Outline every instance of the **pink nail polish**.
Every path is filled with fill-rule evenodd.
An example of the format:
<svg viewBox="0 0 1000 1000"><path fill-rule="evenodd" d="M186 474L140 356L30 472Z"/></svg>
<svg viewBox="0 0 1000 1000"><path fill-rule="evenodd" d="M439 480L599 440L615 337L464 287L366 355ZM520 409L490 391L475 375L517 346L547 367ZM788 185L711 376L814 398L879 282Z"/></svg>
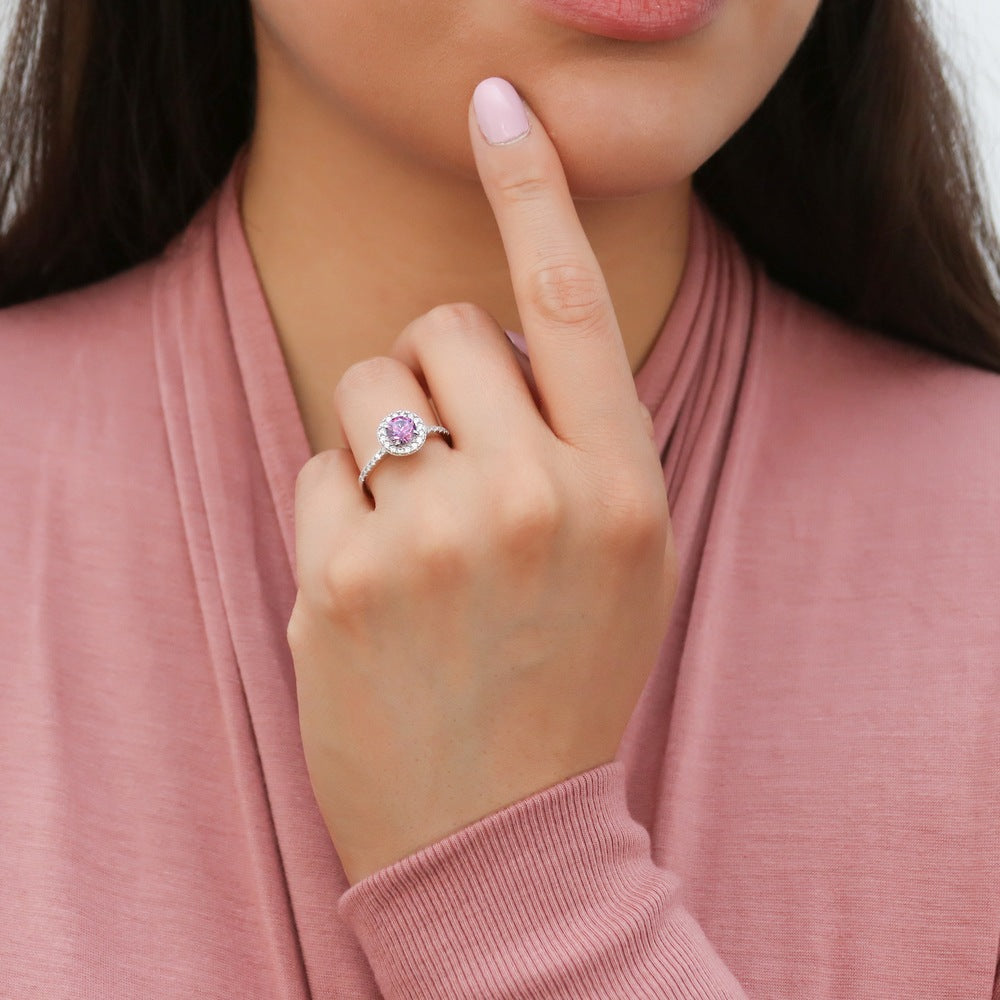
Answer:
<svg viewBox="0 0 1000 1000"><path fill-rule="evenodd" d="M481 131L486 141L492 145L511 143L521 138L529 132L530 124L522 100L512 85L501 77L491 77L480 82L475 89L473 96L474 111Z"/></svg>
<svg viewBox="0 0 1000 1000"><path fill-rule="evenodd" d="M527 357L528 351L528 345L523 335L504 328L504 332L515 347L517 349Z"/></svg>

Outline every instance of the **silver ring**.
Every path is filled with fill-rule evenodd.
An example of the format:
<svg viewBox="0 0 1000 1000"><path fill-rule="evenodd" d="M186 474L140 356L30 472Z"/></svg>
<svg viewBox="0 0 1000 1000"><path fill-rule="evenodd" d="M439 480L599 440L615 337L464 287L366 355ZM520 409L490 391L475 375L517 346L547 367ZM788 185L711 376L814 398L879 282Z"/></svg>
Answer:
<svg viewBox="0 0 1000 1000"><path fill-rule="evenodd" d="M428 425L417 413L403 408L389 413L378 425L377 434L381 446L361 472L358 481L364 492L371 497L371 492L366 485L365 480L378 463L387 455L403 456L413 454L423 446L429 434L436 433L450 439L450 433L445 427L437 425Z"/></svg>

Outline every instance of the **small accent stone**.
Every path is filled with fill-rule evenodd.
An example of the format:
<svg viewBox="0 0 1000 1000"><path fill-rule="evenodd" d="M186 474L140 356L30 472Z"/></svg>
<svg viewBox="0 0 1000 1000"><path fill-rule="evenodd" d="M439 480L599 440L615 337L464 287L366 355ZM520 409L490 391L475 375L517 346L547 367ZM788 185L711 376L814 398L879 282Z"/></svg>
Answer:
<svg viewBox="0 0 1000 1000"><path fill-rule="evenodd" d="M415 429L414 421L410 417L404 416L396 416L389 421L388 436L391 442L397 445L402 445L409 444L412 440Z"/></svg>

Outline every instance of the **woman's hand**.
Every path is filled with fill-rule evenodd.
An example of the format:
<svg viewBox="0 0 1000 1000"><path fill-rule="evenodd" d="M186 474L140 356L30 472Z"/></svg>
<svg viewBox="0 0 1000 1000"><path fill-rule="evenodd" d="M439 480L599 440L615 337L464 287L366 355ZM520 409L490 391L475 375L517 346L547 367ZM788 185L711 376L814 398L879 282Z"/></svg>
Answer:
<svg viewBox="0 0 1000 1000"><path fill-rule="evenodd" d="M301 731L312 787L348 878L352 883L517 800L611 760L662 642L676 589L676 561L663 477L647 411L640 403L606 284L580 223L554 147L531 111L527 135L492 146L484 138L470 105L470 129L478 172L500 228L536 384L534 396L502 327L473 303L438 306L403 329L389 357L374 358L349 368L336 387L335 406L349 447L321 452L304 464L296 483L296 558L299 589L287 631L297 676ZM432 434L418 454L383 459L370 475L375 507L358 485L358 473L378 447L374 431L385 414L403 407L451 430L451 442ZM508 86L491 79L477 87L476 103L485 129L506 138L519 131L522 102L503 103Z"/></svg>

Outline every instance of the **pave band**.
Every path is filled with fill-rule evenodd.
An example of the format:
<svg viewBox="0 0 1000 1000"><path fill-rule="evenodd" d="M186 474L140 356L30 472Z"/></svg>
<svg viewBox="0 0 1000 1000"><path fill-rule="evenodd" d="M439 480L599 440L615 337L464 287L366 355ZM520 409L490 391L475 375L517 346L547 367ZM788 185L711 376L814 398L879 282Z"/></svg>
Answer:
<svg viewBox="0 0 1000 1000"><path fill-rule="evenodd" d="M451 434L445 427L437 425L429 425L417 414L411 410L400 409L390 413L381 421L377 429L377 436L381 446L361 471L358 481L362 489L371 497L371 492L366 484L366 479L378 463L388 455L403 456L413 454L423 446L429 434L438 433L450 440Z"/></svg>

